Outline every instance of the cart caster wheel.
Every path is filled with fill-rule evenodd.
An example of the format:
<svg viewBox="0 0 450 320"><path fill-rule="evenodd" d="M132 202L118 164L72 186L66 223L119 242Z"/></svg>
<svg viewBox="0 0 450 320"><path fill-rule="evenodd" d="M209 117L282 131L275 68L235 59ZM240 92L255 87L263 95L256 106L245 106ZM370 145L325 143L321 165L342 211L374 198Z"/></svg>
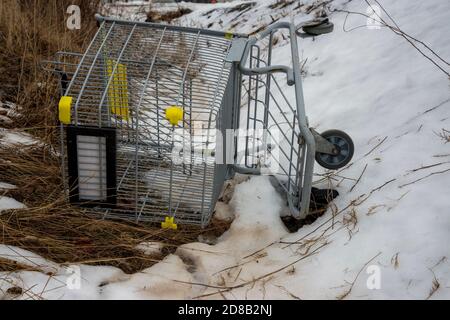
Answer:
<svg viewBox="0 0 450 320"><path fill-rule="evenodd" d="M322 153L317 152L315 156L316 161L323 167L327 169L335 170L343 167L349 163L353 156L354 152L354 145L352 140L345 132L338 130L329 130L322 133L321 136L336 146L338 152L334 155Z"/></svg>

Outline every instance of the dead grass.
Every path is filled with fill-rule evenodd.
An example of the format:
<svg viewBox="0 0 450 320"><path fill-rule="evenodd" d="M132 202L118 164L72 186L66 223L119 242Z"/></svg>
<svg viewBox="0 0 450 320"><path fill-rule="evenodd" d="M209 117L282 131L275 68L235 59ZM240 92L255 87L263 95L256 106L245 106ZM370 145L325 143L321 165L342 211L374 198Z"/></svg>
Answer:
<svg viewBox="0 0 450 320"><path fill-rule="evenodd" d="M80 209L56 202L43 207L15 210L10 210L2 213L0 220L3 230L1 242L29 250L57 263L79 263L97 265L109 265L118 267L127 273L134 273L142 270L161 260L164 256L175 251L178 246L185 243L196 241L199 233L211 232L219 227L212 225L207 231L192 227L184 227L177 231L163 230L156 225L145 225L128 222L96 219ZM143 241L162 241L165 245L165 249L161 254L149 256L135 247Z"/></svg>
<svg viewBox="0 0 450 320"><path fill-rule="evenodd" d="M60 173L59 160L51 146L42 144L38 146L0 146L0 181L7 182L17 186L17 189L11 189L6 191L7 195L27 204L27 206L36 208L46 203L52 203L62 196L62 183Z"/></svg>
<svg viewBox="0 0 450 320"><path fill-rule="evenodd" d="M0 146L0 181L7 182L16 185L17 189L6 190L3 194L14 198L26 204L28 208L24 209L2 211L0 218L0 227L2 231L0 243L11 245L31 251L57 263L81 263L99 265L110 265L118 267L127 273L134 273L146 268L161 260L164 256L175 251L179 245L197 240L199 235L217 237L228 229L229 223L214 220L207 229L183 225L178 231L162 230L158 224L137 224L123 221L103 220L88 213L85 209L69 205L64 195L60 175L59 158L52 148L44 145L25 147L14 147ZM160 241L166 246L161 254L150 256L135 248L138 244L147 241ZM0 269L11 269L11 262L5 268L0 260Z"/></svg>
<svg viewBox="0 0 450 320"><path fill-rule="evenodd" d="M270 9L281 9L286 7L294 3L296 1L294 0L279 0L270 5L269 6Z"/></svg>
<svg viewBox="0 0 450 320"><path fill-rule="evenodd" d="M81 52L87 45L96 29L96 23L93 17L97 6L98 0L1 0L0 5L0 78L1 87L0 99L15 102L23 108L22 116L15 120L11 126L29 128L33 133L48 142L53 141L54 137L56 118L54 110L58 100L57 81L52 75L42 71L40 64L43 59L51 58L58 50L63 50ZM67 7L72 4L80 6L82 23L80 30L70 30L66 27Z"/></svg>
<svg viewBox="0 0 450 320"><path fill-rule="evenodd" d="M147 12L147 17L146 21L149 22L166 22L171 23L172 21L173 20L181 17L192 12L193 11L188 8L184 8L180 6L177 9L164 12L159 11L150 9L148 13Z"/></svg>
<svg viewBox="0 0 450 320"><path fill-rule="evenodd" d="M39 271L39 269L28 266L25 265L8 259L0 258L0 272L13 272L22 270L31 271Z"/></svg>
<svg viewBox="0 0 450 320"><path fill-rule="evenodd" d="M439 137L446 143L450 142L450 131L443 128L442 128L440 132L434 133Z"/></svg>

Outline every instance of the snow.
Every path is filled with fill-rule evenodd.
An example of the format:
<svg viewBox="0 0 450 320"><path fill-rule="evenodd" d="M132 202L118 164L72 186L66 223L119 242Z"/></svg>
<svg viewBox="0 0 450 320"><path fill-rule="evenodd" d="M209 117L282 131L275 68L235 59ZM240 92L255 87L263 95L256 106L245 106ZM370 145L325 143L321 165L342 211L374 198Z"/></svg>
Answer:
<svg viewBox="0 0 450 320"><path fill-rule="evenodd" d="M187 271L183 262L177 255L169 255L161 262L139 273L130 276L125 280L115 282L111 283L104 287L103 297L107 299L184 299L189 298L192 291L192 285L190 284L193 280L192 274Z"/></svg>
<svg viewBox="0 0 450 320"><path fill-rule="evenodd" d="M26 133L10 129L5 129L0 127L0 145L4 145L9 146L20 144L25 145L31 145L37 143L37 140L30 135ZM22 203L12 198L3 195L5 191L11 190L16 188L16 186L5 182L0 181L0 215L2 210L26 208L26 206ZM12 118L19 116L20 107L13 103L9 102L4 102L0 101L0 125L3 123L8 124L12 123Z"/></svg>
<svg viewBox="0 0 450 320"><path fill-rule="evenodd" d="M25 271L6 274L0 278L0 292L5 292L9 287L18 286L28 293L21 298L26 299L38 299L42 298L49 299L178 299L189 298L192 291L192 276L186 269L182 260L177 255L170 255L157 264L138 273L131 275L127 275L117 268L105 266L100 267L84 265L74 265L58 266L24 250L7 246L0 246L0 258L7 258L43 271Z"/></svg>
<svg viewBox="0 0 450 320"><path fill-rule="evenodd" d="M38 255L23 249L12 246L5 245L1 244L0 247L0 257L3 258L14 261L23 265L41 270L45 273L54 273L60 268L57 264L47 261Z"/></svg>
<svg viewBox="0 0 450 320"><path fill-rule="evenodd" d="M70 289L64 284L68 277L66 267L56 266L58 270L51 278L43 273L24 271L9 276L36 295L51 299L113 299L117 298L134 299L224 298L231 299L291 299L297 297L303 299L450 299L450 267L448 245L450 238L449 195L450 187L450 146L437 133L449 128L450 110L449 78L418 52L404 39L386 28L370 29L364 27L346 31L358 26L366 24L366 18L359 16L346 17L345 13L333 13L330 18L335 24L334 33L300 41L300 56L306 59L306 75L303 82L307 113L311 125L320 132L333 128L344 130L353 138L355 145L353 164L340 172L331 181L340 194L328 211L313 224L305 226L295 233L289 233L278 218L285 204L266 176L243 179L236 185L230 202L221 203L216 210L221 219L234 219L230 229L213 244L197 242L183 245L159 263L134 275L127 275L118 269L104 266L79 266L82 279L80 289ZM444 36L450 16L450 6L443 0L380 1L402 30L423 41L445 59L450 61L450 44ZM220 11L206 15L213 7L209 5L189 5L195 10L177 21L182 25L205 27L212 22L214 29L250 32L278 17L289 20L294 11L290 7L269 11L267 5L275 1L263 0L234 20L239 12ZM365 13L368 5L363 1L334 0L331 7ZM274 50L274 63L284 63L290 59L288 41L281 40ZM325 170L316 165L317 187L327 187L329 182L321 179ZM284 93L294 100L293 88L283 85ZM221 8L230 8L245 1L217 5ZM305 14L297 14L293 20L297 23L306 19ZM11 285L0 277L0 290ZM431 290L435 279L441 285L435 292ZM2 246L0 257L11 256ZM372 281L374 275L379 275L379 287ZM286 83L284 76L278 76L279 83ZM449 72L448 65L438 62ZM25 257L32 253L21 252Z"/></svg>
<svg viewBox="0 0 450 320"><path fill-rule="evenodd" d="M25 205L19 202L12 198L4 196L0 196L0 211L10 209L25 208ZM3 189L2 186L2 184L0 184L0 190Z"/></svg>
<svg viewBox="0 0 450 320"><path fill-rule="evenodd" d="M8 117L1 114L0 115L0 124L11 124L12 122L12 120Z"/></svg>
<svg viewBox="0 0 450 320"><path fill-rule="evenodd" d="M2 182L0 182L0 190L5 190L14 189L17 187L13 185L8 183Z"/></svg>
<svg viewBox="0 0 450 320"><path fill-rule="evenodd" d="M161 254L163 247L164 249L164 244L159 242L148 241L146 242L142 242L135 248L143 252L147 255L157 255Z"/></svg>
<svg viewBox="0 0 450 320"><path fill-rule="evenodd" d="M22 132L18 130L13 130L0 128L0 144L6 145L10 146L19 144L22 145L29 146L38 143L38 140L33 137L29 134L25 132Z"/></svg>
<svg viewBox="0 0 450 320"><path fill-rule="evenodd" d="M227 205L223 202L221 201L217 203L215 209L214 217L219 220L226 221L230 222L234 220L235 216L235 214L233 210L231 210L230 206Z"/></svg>
<svg viewBox="0 0 450 320"><path fill-rule="evenodd" d="M15 117L20 116L21 107L16 104L9 101L5 101L5 102L0 101L0 114L4 115L6 117L11 118Z"/></svg>

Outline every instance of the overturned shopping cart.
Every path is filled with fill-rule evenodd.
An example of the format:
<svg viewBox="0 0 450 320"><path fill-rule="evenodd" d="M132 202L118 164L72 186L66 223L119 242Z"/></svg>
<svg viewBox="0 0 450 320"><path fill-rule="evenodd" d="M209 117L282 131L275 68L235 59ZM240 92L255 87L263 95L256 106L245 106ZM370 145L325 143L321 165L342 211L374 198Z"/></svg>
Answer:
<svg viewBox="0 0 450 320"><path fill-rule="evenodd" d="M100 28L84 54L58 52L55 69L61 77L61 99L59 105L59 118L61 122L61 151L65 184L71 203L84 206L103 216L141 221L161 222L163 227L175 228L178 223L205 225L209 222L225 181L233 177L236 172L250 174L270 174L276 177L286 193L287 203L294 217L302 219L308 214L314 159L329 170L346 166L353 154L352 140L342 131L332 130L320 134L309 128L304 108L297 42L297 37L309 37L332 31L332 24L325 19L295 26L287 22L276 23L254 37L239 34L159 24L125 21L97 16ZM272 48L277 32L288 32L292 54L289 66L273 65ZM287 74L280 77L277 73Z"/></svg>

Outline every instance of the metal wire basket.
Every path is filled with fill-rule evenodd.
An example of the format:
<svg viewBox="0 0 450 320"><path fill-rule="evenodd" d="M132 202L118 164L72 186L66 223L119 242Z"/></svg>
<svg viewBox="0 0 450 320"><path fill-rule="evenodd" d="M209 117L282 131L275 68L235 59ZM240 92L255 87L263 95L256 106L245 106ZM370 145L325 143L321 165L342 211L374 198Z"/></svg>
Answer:
<svg viewBox="0 0 450 320"><path fill-rule="evenodd" d="M203 226L208 225L225 180L231 178L235 172L261 174L268 159L277 164L278 171L269 173L277 176L287 195L288 203L295 217L301 218L307 215L311 185L314 157L319 154L342 158L342 140L335 142L323 138L308 127L304 109L296 36L309 36L298 31L300 27L287 23L273 25L256 37L208 30L120 20L96 16L101 23L98 31L84 54L60 52L50 68L61 76L61 100L59 104L59 116L61 123L61 149L63 173L70 202L88 207L103 216L143 221L162 222L163 227L176 228L177 223L197 224ZM271 66L272 37L279 29L289 29L292 51L292 66ZM275 76L276 72L286 72L289 85L295 85L297 99L295 107L285 95ZM339 160L339 165L345 165L351 159L353 144L346 139L347 157ZM245 128L249 133L241 140L235 130ZM257 129L262 129L262 135L256 135ZM265 54L261 54L261 46L265 47Z"/></svg>

